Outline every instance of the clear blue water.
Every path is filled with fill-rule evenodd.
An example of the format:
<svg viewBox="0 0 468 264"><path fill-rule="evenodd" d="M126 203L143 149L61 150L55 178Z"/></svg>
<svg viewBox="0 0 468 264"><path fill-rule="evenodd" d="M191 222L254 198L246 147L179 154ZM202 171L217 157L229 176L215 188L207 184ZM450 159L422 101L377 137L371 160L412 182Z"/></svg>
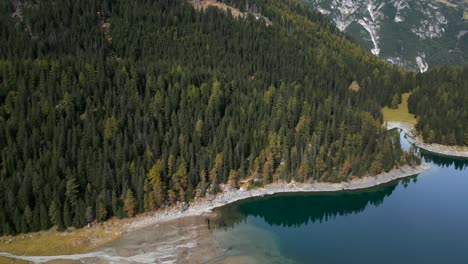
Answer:
<svg viewBox="0 0 468 264"><path fill-rule="evenodd" d="M221 227L215 233L220 246L226 252L223 257L242 256L259 263L436 263L468 263L468 161L444 157L423 153L423 160L431 165L431 169L419 175L363 191L328 194L296 194L280 195L243 201L220 208ZM407 150L410 144L401 136L402 147Z"/></svg>

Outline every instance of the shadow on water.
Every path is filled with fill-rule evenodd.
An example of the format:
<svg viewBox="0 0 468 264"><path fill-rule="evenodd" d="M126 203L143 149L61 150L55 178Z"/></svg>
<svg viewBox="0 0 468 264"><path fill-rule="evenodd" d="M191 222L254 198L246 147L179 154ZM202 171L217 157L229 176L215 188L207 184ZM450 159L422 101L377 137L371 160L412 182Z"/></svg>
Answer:
<svg viewBox="0 0 468 264"><path fill-rule="evenodd" d="M216 228L221 228L228 229L245 222L248 216L261 217L268 224L289 227L298 227L312 223L328 221L340 216L352 214L357 214L365 210L368 205L378 206L383 203L384 199L392 194L400 182L393 182L381 187L370 189L365 191L336 193L296 194L298 193L276 195L267 197L242 201L225 206L216 210L217 218L214 224ZM400 181L406 187L411 180L416 181L415 177Z"/></svg>

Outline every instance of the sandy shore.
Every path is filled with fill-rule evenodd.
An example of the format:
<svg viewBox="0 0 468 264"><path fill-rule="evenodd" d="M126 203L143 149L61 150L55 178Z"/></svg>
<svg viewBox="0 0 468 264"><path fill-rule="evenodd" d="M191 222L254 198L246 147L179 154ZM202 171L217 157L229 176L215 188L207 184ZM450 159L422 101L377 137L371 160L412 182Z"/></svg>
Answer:
<svg viewBox="0 0 468 264"><path fill-rule="evenodd" d="M387 129L393 129L395 128L402 129L407 136L408 141L418 147L433 153L439 154L445 156L453 157L468 158L468 147L454 146L449 146L438 144L428 144L423 142L415 135L414 130L414 126L408 123L400 122L389 121L387 124Z"/></svg>

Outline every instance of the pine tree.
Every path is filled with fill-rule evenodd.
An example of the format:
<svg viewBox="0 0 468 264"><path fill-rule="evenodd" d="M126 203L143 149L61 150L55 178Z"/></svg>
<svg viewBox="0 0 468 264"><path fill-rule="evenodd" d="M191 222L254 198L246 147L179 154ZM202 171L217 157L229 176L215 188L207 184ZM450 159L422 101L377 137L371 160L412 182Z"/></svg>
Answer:
<svg viewBox="0 0 468 264"><path fill-rule="evenodd" d="M186 201L186 192L188 181L188 175L185 161L182 160L179 165L177 170L175 174L172 175L172 185L173 189L177 194L178 192L179 198L178 196L179 201Z"/></svg>
<svg viewBox="0 0 468 264"><path fill-rule="evenodd" d="M229 185L233 188L237 188L238 186L238 182L239 176L238 172L234 170L230 170L228 184L229 182Z"/></svg>
<svg viewBox="0 0 468 264"><path fill-rule="evenodd" d="M125 197L124 206L128 217L132 217L135 215L136 211L136 202L135 198L131 189L128 189Z"/></svg>
<svg viewBox="0 0 468 264"><path fill-rule="evenodd" d="M398 94L395 94L392 99L390 107L392 109L397 109L398 107L399 102L399 98Z"/></svg>
<svg viewBox="0 0 468 264"><path fill-rule="evenodd" d="M100 222L104 221L107 219L107 215L108 215L106 206L100 201L97 202L96 211L96 219ZM127 211L130 217L134 215L134 212L132 211L132 215ZM135 201L132 202L135 203ZM135 205L132 206L135 207ZM135 209L131 209L133 210Z"/></svg>
<svg viewBox="0 0 468 264"><path fill-rule="evenodd" d="M93 207L89 206L86 209L86 221L89 223L93 221L94 219L94 212Z"/></svg>
<svg viewBox="0 0 468 264"><path fill-rule="evenodd" d="M66 189L65 196L72 205L76 205L78 192L79 192L78 189L79 185L77 183L75 178L69 178L66 183Z"/></svg>
<svg viewBox="0 0 468 264"><path fill-rule="evenodd" d="M23 214L25 222L27 225L26 232L30 230L32 230L33 226L33 213L30 207L28 206L26 206L26 207Z"/></svg>
<svg viewBox="0 0 468 264"><path fill-rule="evenodd" d="M104 139L109 140L113 138L117 133L119 128L118 119L117 121L116 117L112 116L113 117L110 117L106 120L104 128Z"/></svg>
<svg viewBox="0 0 468 264"><path fill-rule="evenodd" d="M63 211L63 222L65 227L71 227L73 222L72 213L68 202L66 201L65 200Z"/></svg>
<svg viewBox="0 0 468 264"><path fill-rule="evenodd" d="M165 194L164 185L161 175L161 171L163 170L163 164L162 160L158 160L153 166L148 173L146 181L146 188L147 206L146 210L150 210L158 208L163 204L165 197L164 192Z"/></svg>
<svg viewBox="0 0 468 264"><path fill-rule="evenodd" d="M54 226L55 225L57 228L57 230L63 230L64 228L60 209L58 205L54 199L51 204L49 210L49 216Z"/></svg>
<svg viewBox="0 0 468 264"><path fill-rule="evenodd" d="M216 193L218 189L218 181L219 169L220 171L222 164L223 166L223 153L218 153L215 158L215 161L213 166L210 172L210 177L211 185L210 192L212 193Z"/></svg>
<svg viewBox="0 0 468 264"><path fill-rule="evenodd" d="M41 202L40 209L40 226L41 230L45 230L49 228L49 220L46 206L42 203Z"/></svg>
<svg viewBox="0 0 468 264"><path fill-rule="evenodd" d="M271 183L271 181L272 175L274 171L274 163L272 154L270 153L267 157L267 158L263 166L263 184L266 184L264 185Z"/></svg>

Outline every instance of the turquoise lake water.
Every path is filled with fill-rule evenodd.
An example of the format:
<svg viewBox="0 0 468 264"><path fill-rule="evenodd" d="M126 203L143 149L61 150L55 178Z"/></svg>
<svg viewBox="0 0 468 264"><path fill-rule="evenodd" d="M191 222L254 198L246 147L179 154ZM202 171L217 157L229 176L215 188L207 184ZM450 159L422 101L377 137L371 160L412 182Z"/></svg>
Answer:
<svg viewBox="0 0 468 264"><path fill-rule="evenodd" d="M468 263L468 161L422 153L423 161L431 165L431 169L421 174L367 190L342 193L304 194L295 194L279 195L243 201L228 205L218 210L221 220L215 235L223 254L222 258L242 256L259 263ZM410 146L401 133L402 148L406 149Z"/></svg>

